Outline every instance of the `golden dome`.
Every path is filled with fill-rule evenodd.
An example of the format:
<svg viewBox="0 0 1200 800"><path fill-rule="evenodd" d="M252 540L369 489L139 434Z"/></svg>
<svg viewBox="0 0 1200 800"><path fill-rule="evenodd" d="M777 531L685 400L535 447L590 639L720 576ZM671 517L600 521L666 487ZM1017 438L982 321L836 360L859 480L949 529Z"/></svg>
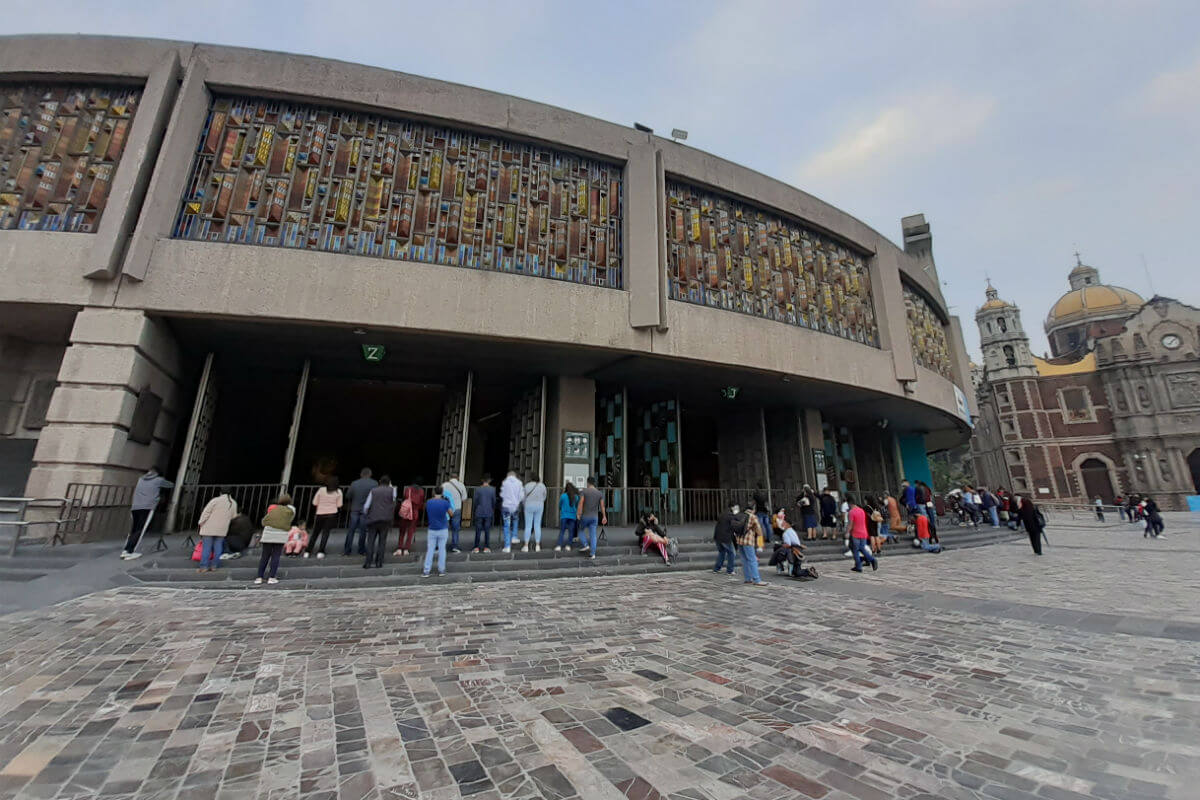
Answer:
<svg viewBox="0 0 1200 800"><path fill-rule="evenodd" d="M1096 316L1111 317L1114 313L1126 311L1131 313L1144 304L1144 300L1136 293L1122 287L1101 284L1085 286L1070 291L1062 296L1052 307L1047 317L1046 326L1050 328L1060 323Z"/></svg>

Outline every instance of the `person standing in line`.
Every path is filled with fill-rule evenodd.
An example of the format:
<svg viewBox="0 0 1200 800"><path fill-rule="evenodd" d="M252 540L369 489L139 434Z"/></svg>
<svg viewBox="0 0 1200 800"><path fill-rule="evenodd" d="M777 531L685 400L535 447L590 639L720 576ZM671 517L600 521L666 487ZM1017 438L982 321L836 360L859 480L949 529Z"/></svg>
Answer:
<svg viewBox="0 0 1200 800"><path fill-rule="evenodd" d="M770 504L768 494L760 484L755 490L753 494L754 508L754 512L764 539L772 538L772 532L770 508Z"/></svg>
<svg viewBox="0 0 1200 800"><path fill-rule="evenodd" d="M746 524L741 534L735 537L735 543L741 558L744 583L756 585L767 585L761 579L758 566L758 550L762 535L757 513L757 505L752 501L747 515Z"/></svg>
<svg viewBox="0 0 1200 800"><path fill-rule="evenodd" d="M490 530L494 516L497 496L495 488L491 484L491 477L489 473L485 473L482 478L480 486L475 489L473 497L473 515L475 523L475 536L473 553L490 552Z"/></svg>
<svg viewBox="0 0 1200 800"><path fill-rule="evenodd" d="M260 560L254 584L261 585L266 577L266 582L273 585L278 583L277 572L283 548L287 541L296 512L290 494L282 493L276 503L268 507L267 513L262 520L263 529L260 537L261 551Z"/></svg>
<svg viewBox="0 0 1200 800"><path fill-rule="evenodd" d="M577 514L580 536L584 541L581 551L589 552L589 558L595 560L598 546L597 523L607 525L607 519L603 493L596 488L595 477L589 476L586 482L586 487L580 494L577 509Z"/></svg>
<svg viewBox="0 0 1200 800"><path fill-rule="evenodd" d="M820 509L822 533L821 539L837 539L837 502L830 492L829 488L827 487L822 490L820 497Z"/></svg>
<svg viewBox="0 0 1200 800"><path fill-rule="evenodd" d="M448 528L453 515L452 504L444 497L442 488L434 487L434 497L426 503L428 522L427 551L425 556L422 574L423 579L430 577L435 552L437 556L437 568L439 577L445 576L447 543L449 533Z"/></svg>
<svg viewBox="0 0 1200 800"><path fill-rule="evenodd" d="M457 553L461 552L459 546L459 536L461 527L463 507L467 494L466 488L457 474L453 474L442 486L442 495L452 506L452 516L449 523L449 530L450 534L449 547L450 552Z"/></svg>
<svg viewBox="0 0 1200 800"><path fill-rule="evenodd" d="M733 575L736 563L735 539L743 534L747 523L747 518L736 501L731 503L729 509L717 522L714 529L713 539L718 551L716 562L713 569L714 574L720 574L724 566L727 575Z"/></svg>
<svg viewBox="0 0 1200 800"><path fill-rule="evenodd" d="M500 489L501 509L503 532L503 553L509 553L513 544L521 544L518 527L520 518L520 507L523 496L523 487L514 470L510 470L501 485Z"/></svg>
<svg viewBox="0 0 1200 800"><path fill-rule="evenodd" d="M1037 556L1042 556L1042 538L1044 526L1039 512L1032 500L1027 498L1019 498L1019 505L1018 516L1026 531L1029 536L1033 551Z"/></svg>
<svg viewBox="0 0 1200 800"><path fill-rule="evenodd" d="M891 540L896 539L905 528L904 519L900 512L899 501L888 492L885 499L885 513L887 520L887 532L884 539Z"/></svg>
<svg viewBox="0 0 1200 800"><path fill-rule="evenodd" d="M915 487L907 480L903 480L901 484L900 497L900 501L904 506L909 515L917 511L918 506Z"/></svg>
<svg viewBox="0 0 1200 800"><path fill-rule="evenodd" d="M982 511L987 513L992 527L999 527L998 510L994 495L985 487L981 487L979 504Z"/></svg>
<svg viewBox="0 0 1200 800"><path fill-rule="evenodd" d="M403 500L399 514L399 534L398 547L393 555L400 556L405 556L410 553L414 542L416 530L425 506L426 494L422 485L422 479L419 475L412 484L405 487L403 493Z"/></svg>
<svg viewBox="0 0 1200 800"><path fill-rule="evenodd" d="M797 504L799 508L802 526L806 531L806 540L813 540L817 539L817 529L819 521L819 500L809 485L805 484L802 488L801 493L797 499Z"/></svg>
<svg viewBox="0 0 1200 800"><path fill-rule="evenodd" d="M323 487L314 494L312 505L315 509L315 519L314 528L303 556L309 558L315 550L317 559L324 559L328 536L335 526L338 514L343 504L343 494L336 477L331 476Z"/></svg>
<svg viewBox="0 0 1200 800"><path fill-rule="evenodd" d="M372 477L372 470L365 466L360 472L360 477L350 484L347 500L350 508L350 518L342 555L351 556L355 532L358 532L357 549L358 555L365 555L365 540L367 528L363 508L367 497L378 484Z"/></svg>
<svg viewBox="0 0 1200 800"><path fill-rule="evenodd" d="M1119 521L1124 522L1126 517L1126 511L1124 498L1121 495L1117 495L1114 500L1114 504L1118 511L1119 517Z"/></svg>
<svg viewBox="0 0 1200 800"><path fill-rule="evenodd" d="M151 467L137 482L134 488L131 506L131 522L129 535L120 556L123 560L140 558L142 553L134 551L143 535L148 530L153 511L157 507L161 490L174 488L174 484L162 477L157 467Z"/></svg>
<svg viewBox="0 0 1200 800"><path fill-rule="evenodd" d="M578 499L578 491L572 482L567 482L566 486L559 499L559 508L560 530L555 551L563 551L570 552L578 531L577 505Z"/></svg>
<svg viewBox="0 0 1200 800"><path fill-rule="evenodd" d="M886 528L886 524L879 501L869 495L864 495L864 508L868 515L868 542L873 555L879 555L882 551L882 528Z"/></svg>
<svg viewBox="0 0 1200 800"><path fill-rule="evenodd" d="M1098 494L1094 499L1095 513L1099 522L1105 522L1103 503L1102 499Z"/></svg>
<svg viewBox="0 0 1200 800"><path fill-rule="evenodd" d="M221 493L206 504L200 515L198 525L202 546L199 572L213 571L219 567L219 562L223 552L225 540L232 522L238 512L236 503L230 495L228 488L222 488Z"/></svg>
<svg viewBox="0 0 1200 800"><path fill-rule="evenodd" d="M852 496L848 494L847 501L849 508L847 515L847 527L849 532L855 564L851 571L862 572L862 564L864 560L870 564L873 570L878 570L878 561L870 551L868 539L867 514L863 508L857 504Z"/></svg>
<svg viewBox="0 0 1200 800"><path fill-rule="evenodd" d="M525 522L525 543L521 551L527 552L532 544L535 551L540 551L540 543L542 535L542 521L545 505L548 495L547 487L540 481L540 477L535 473L531 473L528 481L523 488L523 503Z"/></svg>
<svg viewBox="0 0 1200 800"><path fill-rule="evenodd" d="M368 495L363 508L368 530L368 538L363 569L382 567L387 538L393 519L396 515L396 488L391 485L390 476L382 475L377 486Z"/></svg>

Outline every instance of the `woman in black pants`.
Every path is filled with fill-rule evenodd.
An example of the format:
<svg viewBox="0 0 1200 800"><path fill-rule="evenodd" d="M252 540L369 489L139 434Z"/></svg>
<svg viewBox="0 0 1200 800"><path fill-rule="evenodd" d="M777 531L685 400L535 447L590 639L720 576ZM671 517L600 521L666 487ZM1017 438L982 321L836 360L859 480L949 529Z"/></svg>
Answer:
<svg viewBox="0 0 1200 800"><path fill-rule="evenodd" d="M1039 513L1033 502L1028 498L1022 498L1018 516L1029 536L1031 545L1035 554L1042 555L1042 547L1041 538L1044 527Z"/></svg>
<svg viewBox="0 0 1200 800"><path fill-rule="evenodd" d="M319 559L325 557L326 544L330 533L335 527L339 512L343 504L343 494L336 477L330 477L327 481L325 486L316 492L313 499L313 505L315 509L315 524L304 557L308 558L315 550Z"/></svg>
<svg viewBox="0 0 1200 800"><path fill-rule="evenodd" d="M278 583L276 576L282 552L295 516L295 509L290 494L282 493L276 504L271 505L262 521L264 527L260 539L262 551L255 584L262 584L266 574L269 585Z"/></svg>

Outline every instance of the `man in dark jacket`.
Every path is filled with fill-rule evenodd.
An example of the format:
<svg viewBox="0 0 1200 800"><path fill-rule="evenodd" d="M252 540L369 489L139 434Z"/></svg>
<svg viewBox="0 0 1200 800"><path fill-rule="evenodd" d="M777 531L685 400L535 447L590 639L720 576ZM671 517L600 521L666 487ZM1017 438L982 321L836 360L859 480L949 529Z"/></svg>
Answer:
<svg viewBox="0 0 1200 800"><path fill-rule="evenodd" d="M472 511L475 523L475 536L473 553L490 552L490 530L495 515L496 499L496 490L491 484L491 474L484 474L480 486L474 490Z"/></svg>
<svg viewBox="0 0 1200 800"><path fill-rule="evenodd" d="M358 531L357 549L358 555L366 555L365 540L367 528L363 507L370 492L380 484L372 478L372 469L364 467L360 473L360 478L351 483L345 499L350 511L349 525L344 544L344 555L350 556L355 532Z"/></svg>
<svg viewBox="0 0 1200 800"><path fill-rule="evenodd" d="M368 539L363 568L382 567L387 535L396 514L396 489L391 484L389 476L385 475L380 478L379 485L370 491L364 503L363 511L368 531Z"/></svg>
<svg viewBox="0 0 1200 800"><path fill-rule="evenodd" d="M720 573L724 564L726 568L726 574L733 574L736 566L736 556L734 546L734 541L737 536L743 535L748 521L746 514L742 512L738 503L732 502L727 512L717 522L714 531L714 541L718 550L718 556L713 569L713 573Z"/></svg>

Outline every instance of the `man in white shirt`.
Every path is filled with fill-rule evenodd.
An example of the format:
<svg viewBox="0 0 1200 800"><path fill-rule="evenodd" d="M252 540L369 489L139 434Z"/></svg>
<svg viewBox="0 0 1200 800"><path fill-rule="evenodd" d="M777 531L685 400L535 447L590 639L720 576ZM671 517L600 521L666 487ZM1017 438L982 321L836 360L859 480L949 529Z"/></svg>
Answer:
<svg viewBox="0 0 1200 800"><path fill-rule="evenodd" d="M503 553L511 552L511 546L521 544L518 528L520 520L520 506L524 495L523 486L515 471L510 470L501 485L500 489L502 522L503 526Z"/></svg>
<svg viewBox="0 0 1200 800"><path fill-rule="evenodd" d="M450 538L449 545L449 551L453 553L461 552L459 545L459 534L461 527L463 506L467 495L467 490L457 474L452 474L449 479L442 486L443 496L451 505L452 515L449 521Z"/></svg>
<svg viewBox="0 0 1200 800"><path fill-rule="evenodd" d="M785 573L785 564L791 564L790 572L793 577L799 577L803 574L802 569L802 551L806 548L801 543L799 535L790 525L782 534L782 547L792 555L776 564L779 574Z"/></svg>

